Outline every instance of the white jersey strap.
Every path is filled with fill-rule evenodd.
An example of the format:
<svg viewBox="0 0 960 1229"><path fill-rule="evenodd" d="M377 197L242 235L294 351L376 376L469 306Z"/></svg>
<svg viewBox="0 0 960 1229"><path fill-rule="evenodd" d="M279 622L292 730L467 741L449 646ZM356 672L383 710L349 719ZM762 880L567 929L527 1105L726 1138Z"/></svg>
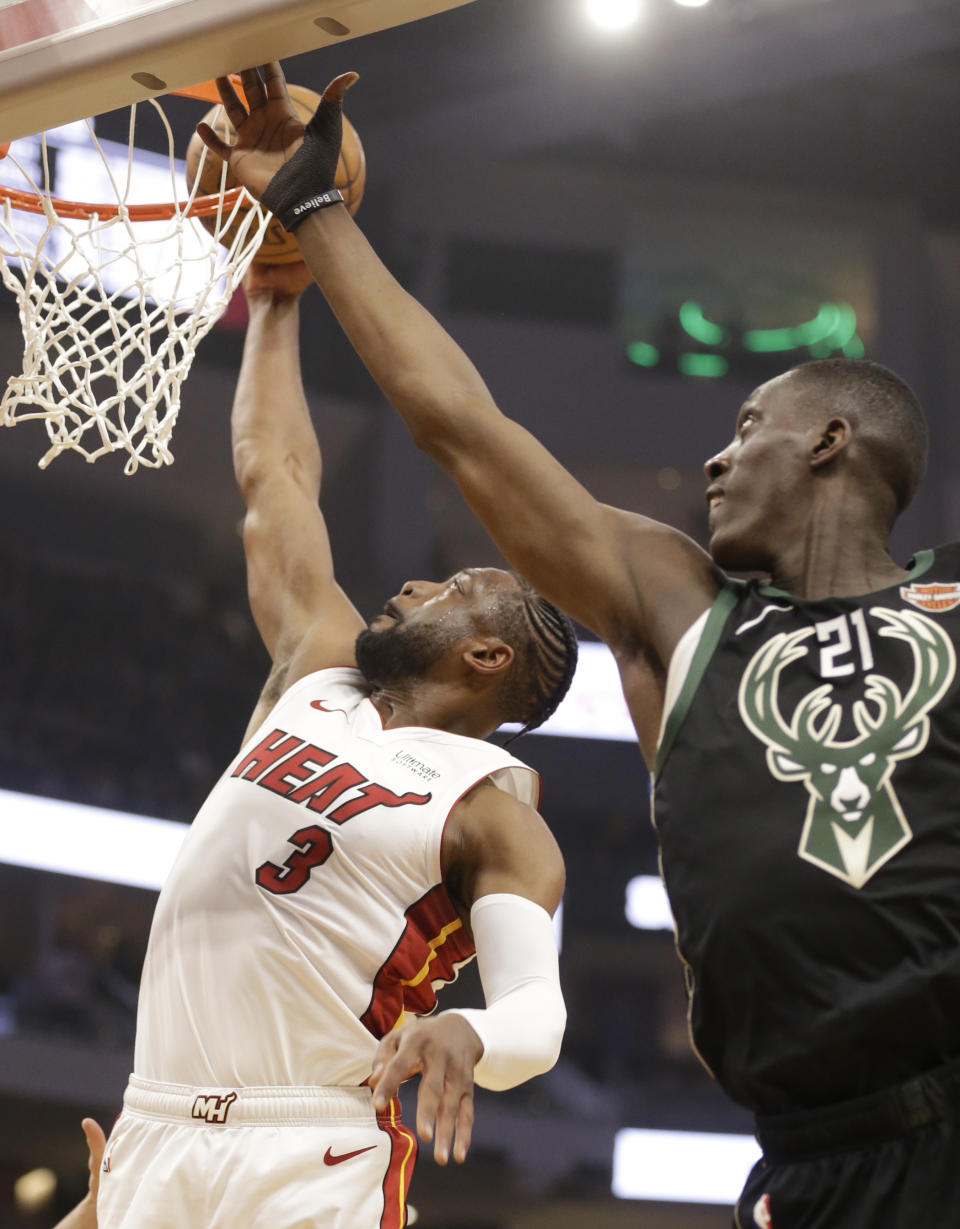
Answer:
<svg viewBox="0 0 960 1229"><path fill-rule="evenodd" d="M658 738L658 747L662 740L668 718L680 694L709 615L709 609L702 613L680 638L671 657L668 668L660 732Z"/></svg>

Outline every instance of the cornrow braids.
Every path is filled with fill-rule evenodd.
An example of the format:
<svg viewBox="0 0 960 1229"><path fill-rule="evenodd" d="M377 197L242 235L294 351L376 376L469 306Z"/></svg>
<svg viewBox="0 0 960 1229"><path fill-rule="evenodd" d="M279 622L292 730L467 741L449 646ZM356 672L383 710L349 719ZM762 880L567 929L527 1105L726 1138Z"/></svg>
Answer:
<svg viewBox="0 0 960 1229"><path fill-rule="evenodd" d="M578 658L578 643L573 623L560 609L539 594L522 578L518 578L522 585L521 609L529 634L529 681L533 696L526 721L519 731L506 740L505 745L541 726L556 710L569 689L575 672Z"/></svg>

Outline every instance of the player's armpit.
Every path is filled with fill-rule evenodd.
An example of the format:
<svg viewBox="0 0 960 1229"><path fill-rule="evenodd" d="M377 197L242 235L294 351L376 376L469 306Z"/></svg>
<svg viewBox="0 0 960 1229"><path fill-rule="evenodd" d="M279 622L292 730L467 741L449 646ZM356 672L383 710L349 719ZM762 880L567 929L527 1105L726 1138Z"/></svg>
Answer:
<svg viewBox="0 0 960 1229"><path fill-rule="evenodd" d="M601 504L608 534L630 593L619 607L607 607L610 624L601 635L617 656L622 667L624 659L647 655L666 671L678 641L703 612L711 607L724 582L724 575L704 549L679 530L645 516Z"/></svg>
<svg viewBox="0 0 960 1229"><path fill-rule="evenodd" d="M484 782L468 793L455 807L445 828L441 850L441 862L445 880L466 921L474 902L482 896L494 893L509 893L528 898L552 916L559 903L564 889L565 873L562 855L554 837L537 811L489 782Z"/></svg>
<svg viewBox="0 0 960 1229"><path fill-rule="evenodd" d="M323 618L308 627L298 640L292 638L287 643L281 638L276 646L273 664L248 723L240 745L245 745L288 688L305 676L318 670L334 667L355 667L354 647L358 630L364 626L358 615L355 620L347 617L342 620ZM344 597L351 613L356 613Z"/></svg>

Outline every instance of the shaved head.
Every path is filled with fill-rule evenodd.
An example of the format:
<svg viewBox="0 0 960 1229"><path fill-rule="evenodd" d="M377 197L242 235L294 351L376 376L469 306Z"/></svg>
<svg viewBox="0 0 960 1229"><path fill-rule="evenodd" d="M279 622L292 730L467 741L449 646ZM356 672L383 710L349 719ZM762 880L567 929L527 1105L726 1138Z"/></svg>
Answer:
<svg viewBox="0 0 960 1229"><path fill-rule="evenodd" d="M928 436L925 418L917 397L907 383L889 369L876 362L841 358L811 361L792 369L787 375L791 384L810 397L810 410L848 419L873 471L893 495L897 515L904 510L915 494L926 468Z"/></svg>

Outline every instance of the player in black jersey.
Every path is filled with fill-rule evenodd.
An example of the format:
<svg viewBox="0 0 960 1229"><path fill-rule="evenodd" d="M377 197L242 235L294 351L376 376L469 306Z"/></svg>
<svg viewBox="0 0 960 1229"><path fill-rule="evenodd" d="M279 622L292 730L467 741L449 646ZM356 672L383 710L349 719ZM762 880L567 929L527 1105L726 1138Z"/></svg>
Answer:
<svg viewBox="0 0 960 1229"><path fill-rule="evenodd" d="M898 377L876 363L830 360L805 364L759 387L740 409L732 442L707 463L710 554L673 528L596 502L524 429L501 414L472 364L432 317L396 284L340 204L296 215L333 184L338 108L331 93L304 136L276 89L278 67L265 69L275 89L269 102L254 101L250 121L232 99L238 154L206 137L252 191L286 212L310 268L360 355L423 448L450 474L504 553L534 586L611 645L654 786L655 814L691 999L694 1045L729 1095L754 1111L764 1153L735 1211L739 1229L904 1229L960 1222L957 1114L960 1110L960 692L956 673L960 628L960 546L922 553L903 569L887 549L891 527L916 490L925 466L926 427L914 394ZM738 583L727 571L763 573L770 582Z"/></svg>

